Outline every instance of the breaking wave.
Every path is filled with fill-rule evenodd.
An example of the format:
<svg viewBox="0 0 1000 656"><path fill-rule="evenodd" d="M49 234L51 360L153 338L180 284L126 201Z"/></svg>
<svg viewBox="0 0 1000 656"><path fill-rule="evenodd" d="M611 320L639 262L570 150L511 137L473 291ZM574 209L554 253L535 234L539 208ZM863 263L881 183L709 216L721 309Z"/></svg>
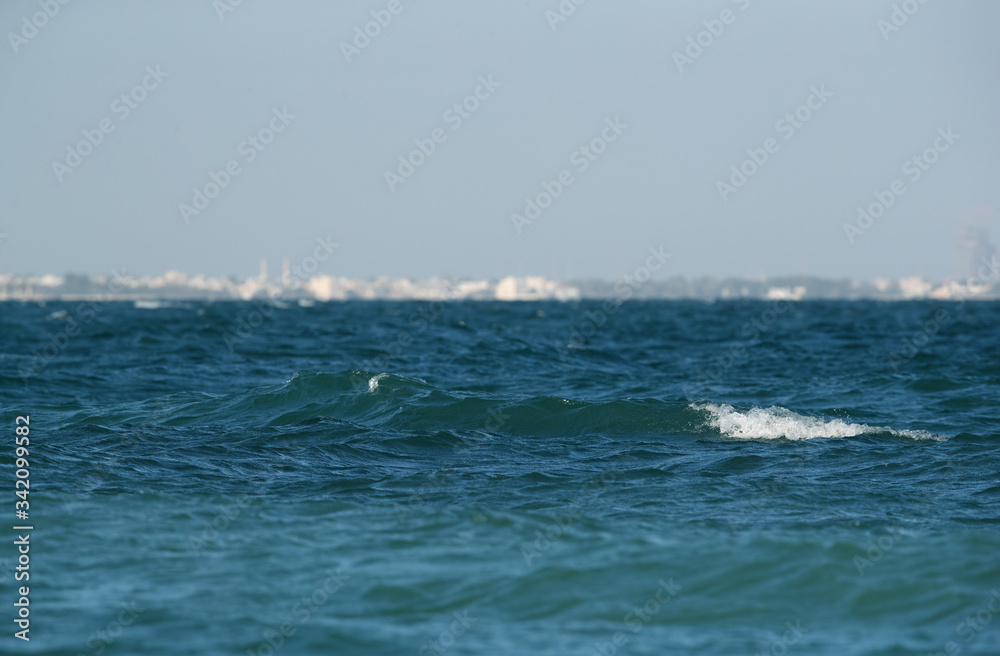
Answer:
<svg viewBox="0 0 1000 656"><path fill-rule="evenodd" d="M847 422L840 419L827 420L798 414L782 407L756 408L746 411L741 411L727 404L699 403L689 407L709 414L708 425L720 432L723 436L736 439L785 439L794 441L821 438L841 438L868 435L886 434L918 440L943 440L948 438L920 430L898 430L887 427L875 427Z"/></svg>

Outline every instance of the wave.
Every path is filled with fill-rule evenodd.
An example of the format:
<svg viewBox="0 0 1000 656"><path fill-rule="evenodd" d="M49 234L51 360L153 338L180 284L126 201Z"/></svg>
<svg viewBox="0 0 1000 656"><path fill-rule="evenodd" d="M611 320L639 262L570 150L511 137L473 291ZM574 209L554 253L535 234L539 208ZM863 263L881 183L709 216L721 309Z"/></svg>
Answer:
<svg viewBox="0 0 1000 656"><path fill-rule="evenodd" d="M865 436L906 438L915 440L948 439L922 430L902 430L798 414L782 407L739 409L724 403L705 402L691 403L689 399L627 398L596 400L567 399L556 396L527 396L441 389L427 382L383 372L353 371L326 374L302 370L283 383L219 395L187 392L92 412L72 412L66 429L140 423L170 426L223 425L231 424L308 427L315 424L353 426L362 434L372 429L410 435L436 434L440 431L561 439L590 435L628 439L661 440L667 437L752 440L800 440Z"/></svg>
<svg viewBox="0 0 1000 656"><path fill-rule="evenodd" d="M820 418L801 415L779 406L741 411L728 404L701 403L689 405L692 409L708 413L708 425L717 430L722 436L736 439L761 440L787 439L795 441L822 438L839 438L885 434L917 440L945 440L945 436L936 436L923 430L898 430L887 427L872 427L865 424L850 423L840 419L825 420Z"/></svg>

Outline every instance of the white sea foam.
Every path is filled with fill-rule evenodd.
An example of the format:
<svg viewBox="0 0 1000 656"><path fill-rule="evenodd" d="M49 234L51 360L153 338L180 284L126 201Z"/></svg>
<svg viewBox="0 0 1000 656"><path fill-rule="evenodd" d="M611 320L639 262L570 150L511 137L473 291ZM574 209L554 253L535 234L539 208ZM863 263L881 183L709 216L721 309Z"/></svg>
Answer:
<svg viewBox="0 0 1000 656"><path fill-rule="evenodd" d="M381 373L372 377L369 381L369 393L373 393L378 387L378 381L388 376L388 373Z"/></svg>
<svg viewBox="0 0 1000 656"><path fill-rule="evenodd" d="M840 438L877 433L885 433L917 440L942 440L947 438L919 430L897 430L887 427L874 427L846 422L840 419L825 420L820 418L801 415L781 407L755 408L748 411L740 411L727 404L702 403L691 405L692 409L709 413L708 425L718 430L723 436L739 439L774 439L803 440L819 438Z"/></svg>

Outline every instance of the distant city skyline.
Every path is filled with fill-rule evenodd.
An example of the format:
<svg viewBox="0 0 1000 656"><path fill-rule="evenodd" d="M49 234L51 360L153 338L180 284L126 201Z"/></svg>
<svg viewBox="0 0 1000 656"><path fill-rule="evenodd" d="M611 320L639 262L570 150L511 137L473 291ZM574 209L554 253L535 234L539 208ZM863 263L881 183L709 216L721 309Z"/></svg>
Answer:
<svg viewBox="0 0 1000 656"><path fill-rule="evenodd" d="M265 260L257 277L217 277L173 271L157 276L138 276L121 269L95 278L83 275L23 277L0 273L0 301L90 300L95 301L215 301L238 300L275 305L292 302L352 300L495 300L504 301L609 299L616 306L633 299L673 299L720 300L759 299L790 301L825 299L934 300L980 300L1000 298L1000 257L995 252L968 263L970 275L957 280L929 281L918 276L895 279L879 278L870 281L834 280L803 276L789 276L758 279L655 277L669 258L654 251L646 263L615 281L590 280L564 281L549 280L542 276L508 277L492 280L445 278L438 277L422 280L396 279L383 276L361 279L306 273L311 266L308 257L304 268L284 261L280 277L270 277Z"/></svg>
<svg viewBox="0 0 1000 656"><path fill-rule="evenodd" d="M641 265L649 248L663 247L673 257L658 275L714 278L804 275L857 279L962 276L971 253L989 254L998 240L1000 121L1000 46L992 31L1000 19L1000 4L986 0L953 3L850 0L839 3L759 2L755 0L607 3L372 0L358 3L139 2L72 3L13 0L0 4L0 75L10 101L1 105L0 273L101 275L121 266L141 276L175 270L214 276L253 276L262 257L274 266L307 258L321 237L342 245L317 273L347 277L500 279L533 275L555 280L616 279Z"/></svg>

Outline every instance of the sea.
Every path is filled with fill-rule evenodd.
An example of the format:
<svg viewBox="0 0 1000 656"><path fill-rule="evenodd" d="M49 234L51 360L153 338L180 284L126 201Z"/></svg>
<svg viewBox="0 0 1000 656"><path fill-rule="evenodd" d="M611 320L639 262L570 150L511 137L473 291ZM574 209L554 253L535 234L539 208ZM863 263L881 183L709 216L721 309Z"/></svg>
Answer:
<svg viewBox="0 0 1000 656"><path fill-rule="evenodd" d="M2 653L77 655L363 655L911 655L1000 654L1000 303L929 301L586 301L574 302L357 301L337 302L0 302L0 462L3 470Z"/></svg>

